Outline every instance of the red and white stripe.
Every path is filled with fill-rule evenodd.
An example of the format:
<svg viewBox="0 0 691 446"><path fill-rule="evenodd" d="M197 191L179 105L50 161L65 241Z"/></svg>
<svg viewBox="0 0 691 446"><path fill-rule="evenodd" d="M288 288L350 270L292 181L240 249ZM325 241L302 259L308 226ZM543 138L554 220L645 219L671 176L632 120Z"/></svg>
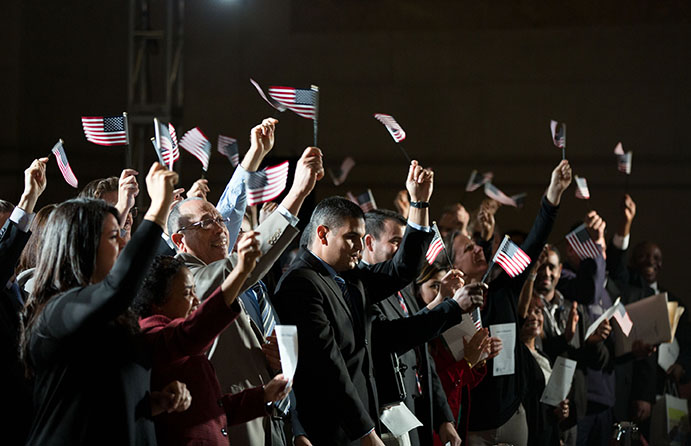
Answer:
<svg viewBox="0 0 691 446"><path fill-rule="evenodd" d="M290 87L272 86L268 88L268 93L272 98L297 114L308 119L316 119L316 104L311 104L297 103L296 100L297 89Z"/></svg>
<svg viewBox="0 0 691 446"><path fill-rule="evenodd" d="M510 277L515 277L519 275L527 268L531 261L530 257L507 237L505 237L495 255L493 261L504 269Z"/></svg>
<svg viewBox="0 0 691 446"><path fill-rule="evenodd" d="M265 168L260 172L251 174L260 176L254 181L251 175L247 184L247 205L252 206L272 200L281 194L286 187L289 169L289 161L286 161L281 164ZM256 186L252 184L256 182Z"/></svg>
<svg viewBox="0 0 691 446"><path fill-rule="evenodd" d="M586 179L581 177L575 176L576 187L575 194L576 198L583 199L589 199L590 197L589 191Z"/></svg>
<svg viewBox="0 0 691 446"><path fill-rule="evenodd" d="M208 139L198 127L195 127L184 134L179 143L180 147L181 147L194 156L202 163L204 171L208 170L211 145Z"/></svg>
<svg viewBox="0 0 691 446"><path fill-rule="evenodd" d="M587 231L585 224L582 224L565 236L566 240L581 260L589 258L597 258L600 254L599 248L591 238Z"/></svg>
<svg viewBox="0 0 691 446"><path fill-rule="evenodd" d="M100 116L96 117L92 116L83 116L82 121L83 129L87 140L93 143L106 146L125 145L127 144L127 133L124 129L123 131L106 132L104 128L104 117Z"/></svg>
<svg viewBox="0 0 691 446"><path fill-rule="evenodd" d="M52 152L55 155L58 166L66 182L72 187L77 188L78 186L78 181L71 168L67 159L66 154L63 147L63 141L59 140L53 147Z"/></svg>
<svg viewBox="0 0 691 446"><path fill-rule="evenodd" d="M395 142L399 143L406 138L406 133L393 117L392 115L378 113L374 115L375 119L379 120L386 128L388 130Z"/></svg>

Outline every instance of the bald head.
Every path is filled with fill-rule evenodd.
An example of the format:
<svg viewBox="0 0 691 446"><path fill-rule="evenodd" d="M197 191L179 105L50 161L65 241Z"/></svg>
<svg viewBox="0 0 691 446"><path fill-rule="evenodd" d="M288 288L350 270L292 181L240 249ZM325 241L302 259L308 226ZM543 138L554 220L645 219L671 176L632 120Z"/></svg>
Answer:
<svg viewBox="0 0 691 446"><path fill-rule="evenodd" d="M226 258L228 251L229 235L225 223L214 221L203 226L195 224L210 219L221 219L221 214L212 204L202 199L196 198L183 200L174 207L168 219L168 228L172 239L179 251L191 254L208 264Z"/></svg>

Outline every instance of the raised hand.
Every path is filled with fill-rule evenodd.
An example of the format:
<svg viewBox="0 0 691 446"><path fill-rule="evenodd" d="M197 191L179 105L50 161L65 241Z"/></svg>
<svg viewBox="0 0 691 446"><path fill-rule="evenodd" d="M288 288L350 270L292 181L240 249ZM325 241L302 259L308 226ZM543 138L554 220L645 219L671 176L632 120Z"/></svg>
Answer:
<svg viewBox="0 0 691 446"><path fill-rule="evenodd" d="M261 348L265 356L270 368L275 371L279 371L282 370L280 359L280 355L276 335L271 335L266 338L267 342L262 344Z"/></svg>
<svg viewBox="0 0 691 446"><path fill-rule="evenodd" d="M324 172L322 159L323 157L321 150L315 147L307 147L298 161L296 168L294 180L290 190L282 203L283 207L296 216L304 200L312 191L317 181L324 177Z"/></svg>
<svg viewBox="0 0 691 446"><path fill-rule="evenodd" d="M428 202L431 196L433 189L433 173L431 170L422 168L415 159L411 162L406 182L406 188L411 198L411 201L418 202Z"/></svg>
<svg viewBox="0 0 691 446"><path fill-rule="evenodd" d="M471 368L475 367L481 360L484 353L489 353L491 343L491 339L489 336L489 331L487 328L483 328L475 333L469 341L463 339L464 351L464 358L469 364Z"/></svg>
<svg viewBox="0 0 691 446"><path fill-rule="evenodd" d="M247 275L253 271L256 265L256 261L261 255L260 244L256 237L259 234L255 231L244 232L237 245L238 261L235 267L239 273Z"/></svg>
<svg viewBox="0 0 691 446"><path fill-rule="evenodd" d="M590 235L592 239L604 249L605 247L605 235L606 223L602 217L598 215L596 211L592 210L585 216L584 223L586 224L586 228Z"/></svg>
<svg viewBox="0 0 691 446"><path fill-rule="evenodd" d="M260 210L258 220L259 224L263 223L278 207L278 204L275 202L269 201L271 202L264 202Z"/></svg>
<svg viewBox="0 0 691 446"><path fill-rule="evenodd" d="M622 205L622 221L618 230L618 234L623 237L624 237L630 234L631 226L636 214L636 204L629 194L625 194L623 198Z"/></svg>
<svg viewBox="0 0 691 446"><path fill-rule="evenodd" d="M569 401L570 400L566 399L561 401L558 406L554 408L553 412L559 421L560 422L568 418L570 412Z"/></svg>
<svg viewBox="0 0 691 446"><path fill-rule="evenodd" d="M481 238L485 241L490 240L494 234L495 224L495 215L497 207L484 206L484 201L481 207L479 213L478 211L477 221L479 225Z"/></svg>
<svg viewBox="0 0 691 446"><path fill-rule="evenodd" d="M408 194L406 190L402 190L397 193L393 203L396 209L404 218L408 217L410 206L410 201L408 197Z"/></svg>
<svg viewBox="0 0 691 446"><path fill-rule="evenodd" d="M576 332L579 319L578 311L577 310L578 306L577 302L573 302L572 307L569 313L568 319L566 325L564 334L567 342L571 341L571 340Z"/></svg>
<svg viewBox="0 0 691 446"><path fill-rule="evenodd" d="M254 127L250 132L250 138L251 148L256 147L260 152L262 157L269 153L273 147L275 138L275 127L279 120L272 118L267 118L262 121L262 123Z"/></svg>
<svg viewBox="0 0 691 446"><path fill-rule="evenodd" d="M24 172L24 190L19 203L18 202L18 207L28 213L33 213L36 202L45 189L47 184L45 172L47 163L49 158L45 157L39 159L35 159L29 167Z"/></svg>
<svg viewBox="0 0 691 446"><path fill-rule="evenodd" d="M547 190L546 196L548 201L555 206L559 205L562 194L568 187L571 183L572 179L572 170L567 160L562 160L552 172L550 184Z"/></svg>
<svg viewBox="0 0 691 446"><path fill-rule="evenodd" d="M594 343L601 342L607 339L611 332L611 325L608 320L605 319L598 327L596 330L586 341L590 343Z"/></svg>
<svg viewBox="0 0 691 446"><path fill-rule="evenodd" d="M187 198L196 197L205 200L207 195L210 190L208 186L208 179L198 179L192 186L187 193Z"/></svg>
<svg viewBox="0 0 691 446"><path fill-rule="evenodd" d="M484 304L484 292L489 288L485 283L477 282L465 285L461 288L457 289L453 297L453 298L461 308L464 313L470 312L471 310Z"/></svg>
<svg viewBox="0 0 691 446"><path fill-rule="evenodd" d="M501 339L497 337L491 337L490 342L489 355L487 359L491 359L495 357L500 353L503 348L503 343Z"/></svg>
<svg viewBox="0 0 691 446"><path fill-rule="evenodd" d="M151 204L144 218L155 223L164 228L173 198L173 192L174 186L178 181L178 174L173 171L169 171L162 165L157 162L152 164L146 179L147 190L151 199Z"/></svg>

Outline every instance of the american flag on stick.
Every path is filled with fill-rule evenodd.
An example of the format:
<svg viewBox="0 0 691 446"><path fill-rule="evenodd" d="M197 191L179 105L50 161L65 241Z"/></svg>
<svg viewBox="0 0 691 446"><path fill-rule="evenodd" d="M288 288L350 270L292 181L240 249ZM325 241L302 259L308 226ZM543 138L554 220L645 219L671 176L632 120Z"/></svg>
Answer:
<svg viewBox="0 0 691 446"><path fill-rule="evenodd" d="M628 176L631 172L632 162L632 151L624 152L622 143L620 141L615 148L614 153L617 158L617 166L619 171L627 174Z"/></svg>
<svg viewBox="0 0 691 446"><path fill-rule="evenodd" d="M318 99L318 91L311 89L298 89L290 87L272 86L267 90L270 97L288 109L305 118L315 120L317 119Z"/></svg>
<svg viewBox="0 0 691 446"><path fill-rule="evenodd" d="M487 172L479 175L477 170L473 170L470 176L465 189L468 193L476 190L485 184L490 182L493 178L493 172Z"/></svg>
<svg viewBox="0 0 691 446"><path fill-rule="evenodd" d="M264 92L260 85L254 80L250 78L251 83L256 89L262 98L270 105L278 111L283 112L288 109L284 105L270 97L267 97Z"/></svg>
<svg viewBox="0 0 691 446"><path fill-rule="evenodd" d="M378 113L374 115L375 119L379 120L386 128L388 130L395 142L399 143L406 138L406 133L393 117L392 115Z"/></svg>
<svg viewBox="0 0 691 446"><path fill-rule="evenodd" d="M286 187L289 169L289 160L280 164L266 168L258 172L251 174L247 183L247 205L252 206L272 200L281 194Z"/></svg>
<svg viewBox="0 0 691 446"><path fill-rule="evenodd" d="M67 159L63 144L64 143L61 138L54 146L51 151L55 155L58 166L66 182L72 187L77 188L78 186L78 181L71 168Z"/></svg>
<svg viewBox="0 0 691 446"><path fill-rule="evenodd" d="M575 176L576 187L575 194L576 198L583 199L589 199L590 195L586 179L582 177Z"/></svg>
<svg viewBox="0 0 691 446"><path fill-rule="evenodd" d="M515 207L518 207L517 203L510 197L505 194L495 186L491 183L488 182L484 184L484 192L489 198L493 199L502 204Z"/></svg>
<svg viewBox="0 0 691 446"><path fill-rule="evenodd" d="M591 238L584 223L579 226L565 236L568 243L580 259L583 260L590 258L597 258L600 254L600 250L598 246Z"/></svg>
<svg viewBox="0 0 691 446"><path fill-rule="evenodd" d="M154 146L159 152L162 160L169 170L172 170L175 162L179 159L180 155L177 143L178 142L173 140L174 128L173 129L173 134L170 133L171 124L165 125L156 118L154 118L155 142Z"/></svg>
<svg viewBox="0 0 691 446"><path fill-rule="evenodd" d="M93 143L105 146L128 145L127 114L124 112L122 116L102 117L104 116L84 116L81 118L84 132L87 140Z"/></svg>
<svg viewBox="0 0 691 446"><path fill-rule="evenodd" d="M531 261L530 257L506 236L503 240L493 258L493 262L497 264L511 277L515 277L519 275L527 268Z"/></svg>
<svg viewBox="0 0 691 446"><path fill-rule="evenodd" d="M377 209L377 206L371 190L367 188L367 191L361 194L356 197L357 203L361 208L364 213Z"/></svg>
<svg viewBox="0 0 691 446"><path fill-rule="evenodd" d="M426 259L429 264L432 265L438 256L445 247L440 233L437 227L436 222L432 226L434 233L434 237L430 244L425 256Z"/></svg>
<svg viewBox="0 0 691 446"><path fill-rule="evenodd" d="M349 173L355 165L355 161L352 157L348 156L343 160L339 169L334 173L329 168L334 186L338 186L343 184Z"/></svg>
<svg viewBox="0 0 691 446"><path fill-rule="evenodd" d="M218 152L224 155L228 158L231 163L232 167L237 167L239 163L239 153L237 141L235 138L227 137L229 136L219 135L218 138L218 144L217 148Z"/></svg>
<svg viewBox="0 0 691 446"><path fill-rule="evenodd" d="M179 143L180 146L199 160L202 164L204 172L208 170L209 161L211 149L211 144L208 139L198 127L195 127L184 134Z"/></svg>
<svg viewBox="0 0 691 446"><path fill-rule="evenodd" d="M554 145L558 148L564 149L566 146L566 123L550 120L550 128Z"/></svg>

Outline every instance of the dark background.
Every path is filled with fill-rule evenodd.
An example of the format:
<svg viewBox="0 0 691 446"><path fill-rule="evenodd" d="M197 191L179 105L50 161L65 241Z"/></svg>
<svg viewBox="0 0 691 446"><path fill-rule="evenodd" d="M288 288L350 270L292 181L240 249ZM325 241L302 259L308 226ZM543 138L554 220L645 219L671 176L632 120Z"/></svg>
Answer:
<svg viewBox="0 0 691 446"><path fill-rule="evenodd" d="M658 241L665 255L661 283L684 301L691 297L688 274L691 171L689 149L691 112L691 1L465 1L357 0L345 1L235 0L187 0L185 15L184 106L181 117L173 119L179 134L198 124L215 144L218 132L239 138L241 150L247 150L249 129L268 115L280 118L274 155L279 158L297 157L312 138L311 122L289 112L277 115L256 93L248 80L251 76L264 86L285 85L306 88L315 83L321 90L319 133L326 164L335 168L346 155L358 161L344 186L334 187L327 179L318 184L315 199L351 191L357 194L371 187L380 207L390 207L396 191L402 188L407 164L384 128L371 117L376 111L394 115L409 135L404 144L413 157L435 169L434 217L443 205L460 200L471 210L479 204L483 192L462 192L471 169L494 171L496 185L508 194L528 192L525 209L502 208L497 216L501 229L529 228L553 166L560 160L560 151L551 145L548 123L551 118L567 122L567 155L576 173L588 179L592 197L589 203L573 198L573 185L566 194L552 241L556 242L591 206L607 218L611 235L617 224L625 177L617 171L612 150L618 141L634 153L629 189L639 208L633 231L633 244L645 239ZM22 170L37 156L46 155L61 136L80 186L97 177L117 175L124 166L124 149L96 146L83 139L80 115L116 115L127 109L127 71L128 1L43 1L4 1L0 21L4 55L1 59L0 197L16 202L22 190ZM212 201L217 199L232 170L214 148L209 174ZM48 189L38 206L74 195L51 160ZM187 188L200 174L200 164L185 152L178 167ZM150 147L136 147L147 165L155 159ZM158 2L152 1L153 26Z"/></svg>

